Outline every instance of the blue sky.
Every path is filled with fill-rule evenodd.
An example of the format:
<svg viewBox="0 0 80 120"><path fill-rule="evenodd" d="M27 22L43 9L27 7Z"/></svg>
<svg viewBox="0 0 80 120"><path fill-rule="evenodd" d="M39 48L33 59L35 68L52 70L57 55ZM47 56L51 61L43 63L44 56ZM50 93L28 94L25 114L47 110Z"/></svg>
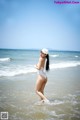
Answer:
<svg viewBox="0 0 80 120"><path fill-rule="evenodd" d="M9 48L29 49L31 48L35 49L48 48L55 50L75 50L80 51L80 4L64 4L62 5L54 4L54 0L0 0L0 48ZM80 0L76 0L79 1L80 1Z"/></svg>

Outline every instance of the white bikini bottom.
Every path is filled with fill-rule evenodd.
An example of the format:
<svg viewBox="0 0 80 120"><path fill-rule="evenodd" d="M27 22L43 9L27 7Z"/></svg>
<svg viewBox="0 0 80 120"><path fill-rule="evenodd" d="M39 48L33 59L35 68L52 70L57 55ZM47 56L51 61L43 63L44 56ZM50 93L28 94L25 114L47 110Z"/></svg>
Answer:
<svg viewBox="0 0 80 120"><path fill-rule="evenodd" d="M43 69L39 69L41 70L38 70L38 75L40 75L44 77L46 79L47 78L46 73Z"/></svg>

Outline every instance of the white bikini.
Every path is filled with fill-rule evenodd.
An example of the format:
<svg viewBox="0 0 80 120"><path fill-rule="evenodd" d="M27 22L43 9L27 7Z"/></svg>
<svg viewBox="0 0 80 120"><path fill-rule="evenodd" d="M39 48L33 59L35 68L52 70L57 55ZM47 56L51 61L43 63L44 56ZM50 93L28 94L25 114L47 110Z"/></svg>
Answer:
<svg viewBox="0 0 80 120"><path fill-rule="evenodd" d="M47 76L46 73L44 69L45 68L40 68L42 69L38 70L38 75L40 75L44 77L46 80Z"/></svg>

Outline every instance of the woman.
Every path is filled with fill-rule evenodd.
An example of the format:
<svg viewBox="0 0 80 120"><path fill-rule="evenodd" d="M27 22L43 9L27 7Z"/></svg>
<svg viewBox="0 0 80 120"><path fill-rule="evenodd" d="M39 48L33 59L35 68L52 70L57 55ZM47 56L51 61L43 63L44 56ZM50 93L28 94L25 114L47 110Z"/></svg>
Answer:
<svg viewBox="0 0 80 120"><path fill-rule="evenodd" d="M40 56L38 64L35 66L38 71L38 76L36 84L36 92L40 97L43 102L49 102L49 101L44 95L44 88L47 82L47 78L45 70L45 66L46 67L46 71L50 70L49 69L49 57L48 50L46 49L42 49L40 53ZM46 64L45 65L45 63L46 63Z"/></svg>

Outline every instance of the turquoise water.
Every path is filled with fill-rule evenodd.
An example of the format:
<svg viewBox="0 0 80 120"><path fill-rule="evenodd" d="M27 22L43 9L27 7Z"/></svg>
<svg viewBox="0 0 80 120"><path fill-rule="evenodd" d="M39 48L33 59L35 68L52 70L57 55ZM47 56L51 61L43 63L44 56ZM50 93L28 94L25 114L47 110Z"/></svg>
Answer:
<svg viewBox="0 0 80 120"><path fill-rule="evenodd" d="M34 67L34 65L38 62L39 56L40 51L36 50L0 50L0 112L1 112L5 111L9 113L9 120L79 120L80 118L80 52L56 51L49 51L50 59L50 70L48 74L47 72L48 80L47 84L45 88L45 93L46 97L50 100L50 103L48 104L39 103L39 97L36 95L35 90L35 85L37 76L36 72L37 72Z"/></svg>
<svg viewBox="0 0 80 120"><path fill-rule="evenodd" d="M40 51L36 50L6 50L2 49L4 50L0 50L0 76L14 76L24 74L36 72L36 69L35 71L34 66L37 62L39 58L39 55ZM80 52L69 52L65 51L67 52L63 51L52 51L48 52L50 53L50 68L51 70L56 69L75 67L80 66Z"/></svg>

